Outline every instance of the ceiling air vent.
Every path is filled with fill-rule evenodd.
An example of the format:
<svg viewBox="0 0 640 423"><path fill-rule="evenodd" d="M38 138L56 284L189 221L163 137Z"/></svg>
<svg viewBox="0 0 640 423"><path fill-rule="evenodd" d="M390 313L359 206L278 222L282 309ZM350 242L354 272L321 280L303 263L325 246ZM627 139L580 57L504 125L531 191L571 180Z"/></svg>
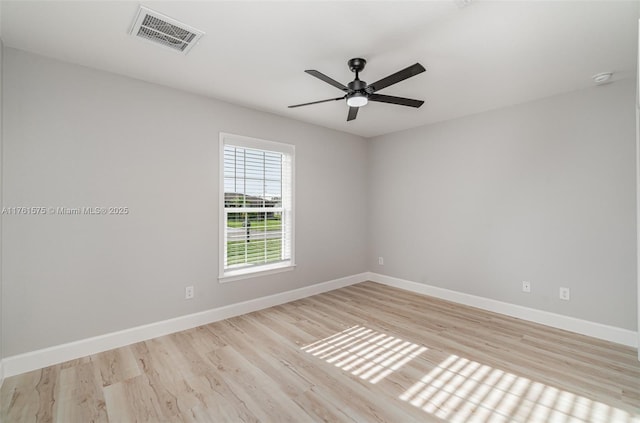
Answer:
<svg viewBox="0 0 640 423"><path fill-rule="evenodd" d="M204 34L203 32L142 6L141 5L131 31L131 35L136 36L182 53L185 54L191 49Z"/></svg>

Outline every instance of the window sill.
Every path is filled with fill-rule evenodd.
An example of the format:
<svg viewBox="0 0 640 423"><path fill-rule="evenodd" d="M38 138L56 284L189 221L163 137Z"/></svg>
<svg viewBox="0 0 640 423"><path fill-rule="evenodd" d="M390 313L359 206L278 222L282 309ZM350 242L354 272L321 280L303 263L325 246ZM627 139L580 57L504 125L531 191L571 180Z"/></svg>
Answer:
<svg viewBox="0 0 640 423"><path fill-rule="evenodd" d="M225 283L245 279L264 276L294 270L296 265L290 262L280 263L275 265L267 266L261 266L259 270L248 268L237 270L226 271L225 274L218 277L219 283Z"/></svg>

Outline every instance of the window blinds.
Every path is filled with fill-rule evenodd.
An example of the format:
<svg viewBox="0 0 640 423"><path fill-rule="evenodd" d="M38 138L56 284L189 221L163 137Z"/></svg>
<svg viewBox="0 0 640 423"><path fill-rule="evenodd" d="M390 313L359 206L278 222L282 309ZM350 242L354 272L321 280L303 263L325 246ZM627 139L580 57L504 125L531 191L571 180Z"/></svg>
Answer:
<svg viewBox="0 0 640 423"><path fill-rule="evenodd" d="M265 149L248 148L231 140L224 144L224 225L225 229L224 254L224 270L255 268L276 263L288 263L292 258L292 154L282 151L273 151Z"/></svg>

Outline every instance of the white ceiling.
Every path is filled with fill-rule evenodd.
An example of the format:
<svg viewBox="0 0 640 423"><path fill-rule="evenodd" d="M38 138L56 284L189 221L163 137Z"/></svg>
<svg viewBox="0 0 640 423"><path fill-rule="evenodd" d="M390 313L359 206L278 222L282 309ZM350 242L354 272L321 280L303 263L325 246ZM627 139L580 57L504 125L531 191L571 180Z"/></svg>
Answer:
<svg viewBox="0 0 640 423"><path fill-rule="evenodd" d="M304 1L274 2L144 1L145 6L206 32L200 43L184 56L130 36L129 31L138 10L138 1L2 1L2 39L7 46L184 90L335 129L369 137L533 100L590 86L593 73L615 71L614 80L636 77L639 1L589 1L476 1L460 9L461 1L314 2ZM369 62L359 77L370 83L419 61L428 71L386 89L380 93L426 100L425 105L419 109L372 102L361 110L356 121L346 122L348 106L340 101L288 110L287 105L341 96L343 92L303 72L306 68L318 70L345 84L354 79L345 62L352 57L364 57Z"/></svg>

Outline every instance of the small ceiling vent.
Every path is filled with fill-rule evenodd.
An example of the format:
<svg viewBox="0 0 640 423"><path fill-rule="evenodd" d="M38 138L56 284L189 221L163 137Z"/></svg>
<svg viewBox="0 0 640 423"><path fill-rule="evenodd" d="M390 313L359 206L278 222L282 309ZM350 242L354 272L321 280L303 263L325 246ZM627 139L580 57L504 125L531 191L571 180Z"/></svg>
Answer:
<svg viewBox="0 0 640 423"><path fill-rule="evenodd" d="M161 14L145 7L141 5L133 26L130 32L133 35L185 54L191 49L205 33Z"/></svg>

